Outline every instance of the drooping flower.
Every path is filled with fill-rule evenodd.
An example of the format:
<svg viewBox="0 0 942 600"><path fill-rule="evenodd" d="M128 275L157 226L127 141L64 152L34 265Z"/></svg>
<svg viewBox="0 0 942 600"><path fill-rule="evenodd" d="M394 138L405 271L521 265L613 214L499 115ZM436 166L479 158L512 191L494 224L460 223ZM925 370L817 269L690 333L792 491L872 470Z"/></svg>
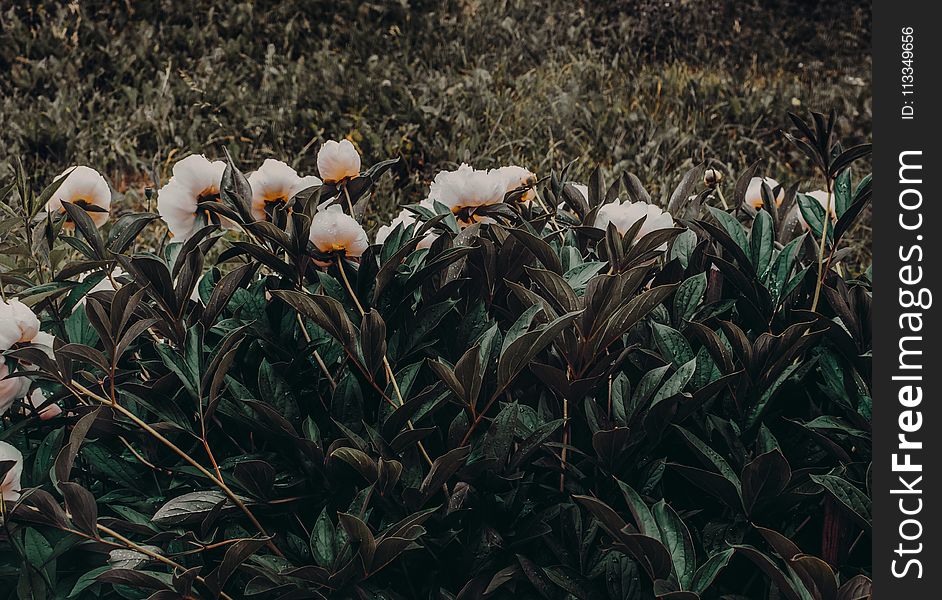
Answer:
<svg viewBox="0 0 942 600"><path fill-rule="evenodd" d="M31 309L17 299L11 299L7 301L0 301L0 352L7 350L17 343L31 342L39 331L39 320Z"/></svg>
<svg viewBox="0 0 942 600"><path fill-rule="evenodd" d="M325 142L321 147L317 156L317 167L321 178L326 183L340 183L346 180L356 177L360 174L361 159L354 145L348 140L344 139L339 142L332 140Z"/></svg>
<svg viewBox="0 0 942 600"><path fill-rule="evenodd" d="M776 180L768 177L763 178L759 177L753 177L747 187L744 201L755 209L758 210L763 207L762 184L764 182L768 185L772 193L776 194L775 199L776 206L780 206L784 199L784 190ZM775 188L779 188L777 194Z"/></svg>
<svg viewBox="0 0 942 600"><path fill-rule="evenodd" d="M342 252L348 257L355 258L361 256L369 244L367 234L360 224L352 217L343 212L342 207L337 203L315 212L312 218L309 236L310 241L321 253L331 253Z"/></svg>
<svg viewBox="0 0 942 600"><path fill-rule="evenodd" d="M527 188L525 192L519 197L518 201L528 206L536 196L536 191L535 186L537 179L534 173L520 166L504 166L490 171L489 174L501 182L504 188L505 194L520 188Z"/></svg>
<svg viewBox="0 0 942 600"><path fill-rule="evenodd" d="M670 214L655 205L644 202L632 202L628 201L622 202L616 200L601 207L596 215L595 227L603 230L607 229L609 223L614 224L619 233L623 235L636 223L643 218L645 219L638 232L635 239L639 239L653 231L672 227L674 223Z"/></svg>
<svg viewBox="0 0 942 600"><path fill-rule="evenodd" d="M103 176L95 170L86 166L74 166L67 169L54 180L57 181L64 180L47 202L45 206L46 213L65 214L64 203L71 203L84 209L96 227L100 227L108 221L110 215L111 191ZM68 228L74 227L74 223L67 219L64 226Z"/></svg>
<svg viewBox="0 0 942 600"><path fill-rule="evenodd" d="M13 502L20 498L21 483L20 483L23 466L23 456L19 450L7 442L0 441L0 462L13 461L14 465L6 473L0 481L0 494L5 502Z"/></svg>
<svg viewBox="0 0 942 600"><path fill-rule="evenodd" d="M383 244L390 234L401 224L404 229L412 225L416 225L414 233L417 233L419 225L415 215L406 209L402 209L397 216L387 225L381 226L377 231L375 238L375 244ZM422 249L430 247L438 236L435 232L429 231L423 237L416 246L416 249Z"/></svg>
<svg viewBox="0 0 942 600"><path fill-rule="evenodd" d="M182 241L186 240L198 229L200 213L199 203L209 201L219 201L221 181L226 166L223 161L209 161L204 155L190 155L175 164L172 170L172 177L157 193L157 208L158 212L167 225L172 235ZM230 229L234 226L233 222L210 212L206 217Z"/></svg>
<svg viewBox="0 0 942 600"><path fill-rule="evenodd" d="M437 201L449 208L458 218L459 225L466 226L476 222L493 222L492 218L477 216L474 211L478 208L501 203L507 190L507 183L501 178L493 175L493 171L477 170L466 164L461 164L457 170L439 172L431 184L427 202Z"/></svg>
<svg viewBox="0 0 942 600"><path fill-rule="evenodd" d="M273 159L266 159L258 170L249 175L248 180L252 190L252 212L255 219L259 221L270 220L266 209L267 205L285 204L297 193L308 188L321 185L321 180L314 176L301 177L293 168L281 161Z"/></svg>
<svg viewBox="0 0 942 600"><path fill-rule="evenodd" d="M49 420L58 416L62 413L62 409L58 404L54 403L49 404L43 407L43 405L46 401L46 397L41 390L37 388L30 394L29 399L30 403L34 409L38 410L38 415L41 420Z"/></svg>
<svg viewBox="0 0 942 600"><path fill-rule="evenodd" d="M28 392L30 385L30 379L23 377L18 377L8 378L10 371L6 361L0 356L0 416L5 415L16 400L24 397Z"/></svg>
<svg viewBox="0 0 942 600"><path fill-rule="evenodd" d="M835 201L833 194L831 195L829 203L827 191L818 189L804 194L813 198L817 201L824 210L829 212L830 219L833 224L837 219ZM803 228L807 229L808 226L800 207L796 207L797 211L797 217Z"/></svg>

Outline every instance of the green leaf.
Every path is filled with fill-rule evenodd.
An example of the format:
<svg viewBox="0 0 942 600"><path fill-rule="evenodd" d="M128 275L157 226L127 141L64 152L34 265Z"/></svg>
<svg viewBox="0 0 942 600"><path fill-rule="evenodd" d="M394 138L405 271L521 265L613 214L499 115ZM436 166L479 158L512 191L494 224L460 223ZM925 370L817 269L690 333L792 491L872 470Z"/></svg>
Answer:
<svg viewBox="0 0 942 600"><path fill-rule="evenodd" d="M311 532L310 543L311 551L315 561L321 567L328 568L332 565L336 557L337 547L335 526L328 516L327 510L325 507L321 512Z"/></svg>
<svg viewBox="0 0 942 600"><path fill-rule="evenodd" d="M749 244L745 230L741 223L732 215L725 211L715 207L708 207L712 215L724 228L729 235L743 251L748 255L750 251Z"/></svg>
<svg viewBox="0 0 942 600"><path fill-rule="evenodd" d="M653 406L682 392L691 379L696 369L697 363L697 358L692 358L687 362L680 366L677 370L661 387L657 392L652 400L651 405Z"/></svg>
<svg viewBox="0 0 942 600"><path fill-rule="evenodd" d="M68 596L68 598L78 597L81 593L89 587L97 583L98 577L103 573L111 569L111 565L106 565L86 572L79 577Z"/></svg>
<svg viewBox="0 0 942 600"><path fill-rule="evenodd" d="M756 274L761 278L768 268L773 254L775 237L774 235L772 218L766 210L760 209L757 213L753 223L750 235L751 260L755 268Z"/></svg>
<svg viewBox="0 0 942 600"><path fill-rule="evenodd" d="M696 357L686 338L678 331L667 325L654 322L652 326L655 342L662 356L677 368L679 368Z"/></svg>
<svg viewBox="0 0 942 600"><path fill-rule="evenodd" d="M495 457L501 466L506 462L512 447L519 409L518 403L514 402L505 406L491 424L486 433L483 444L483 450L486 456Z"/></svg>
<svg viewBox="0 0 942 600"><path fill-rule="evenodd" d="M706 273L700 273L687 279L680 285L675 293L673 307L674 325L680 327L693 316L702 301L707 285L707 278Z"/></svg>
<svg viewBox="0 0 942 600"><path fill-rule="evenodd" d="M575 311L566 314L539 328L522 335L507 346L502 352L499 359L497 371L498 379L498 391L502 391L523 369L533 358L554 341L560 332L566 327L582 312Z"/></svg>
<svg viewBox="0 0 942 600"><path fill-rule="evenodd" d="M851 483L840 477L833 475L811 475L812 480L823 487L846 508L859 524L866 529L870 528L872 519L870 498Z"/></svg>
<svg viewBox="0 0 942 600"><path fill-rule="evenodd" d="M690 257L697 244L698 240L696 233L692 230L688 229L677 236L672 243L668 256L668 260L672 260L677 259L685 270L688 266Z"/></svg>
<svg viewBox="0 0 942 600"><path fill-rule="evenodd" d="M662 500L654 505L654 514L660 533L660 537L671 556L675 574L682 589L689 589L695 573L696 565L696 557L692 539L688 529L672 507L671 507Z"/></svg>
<svg viewBox="0 0 942 600"><path fill-rule="evenodd" d="M729 548L711 556L696 572L690 583L690 589L696 593L701 594L706 591L718 575L729 563L736 550Z"/></svg>
<svg viewBox="0 0 942 600"><path fill-rule="evenodd" d="M828 232L827 238L830 242L833 237L833 228L831 224L830 218L825 216L825 210L816 199L806 194L798 194L798 200L799 208L815 239L819 242L826 223Z"/></svg>
<svg viewBox="0 0 942 600"><path fill-rule="evenodd" d="M723 457L691 433L679 425L674 425L675 430L677 430L695 453L698 454L703 462L711 466L724 477L732 483L739 491L740 487L740 479Z"/></svg>
<svg viewBox="0 0 942 600"><path fill-rule="evenodd" d="M651 537L655 537L659 535L659 530L657 522L652 514L650 510L641 497L633 488L623 481L616 479L616 481L641 533Z"/></svg>
<svg viewBox="0 0 942 600"><path fill-rule="evenodd" d="M834 206L838 219L842 216L852 202L852 196L850 170L844 170L835 178L833 186L834 192Z"/></svg>

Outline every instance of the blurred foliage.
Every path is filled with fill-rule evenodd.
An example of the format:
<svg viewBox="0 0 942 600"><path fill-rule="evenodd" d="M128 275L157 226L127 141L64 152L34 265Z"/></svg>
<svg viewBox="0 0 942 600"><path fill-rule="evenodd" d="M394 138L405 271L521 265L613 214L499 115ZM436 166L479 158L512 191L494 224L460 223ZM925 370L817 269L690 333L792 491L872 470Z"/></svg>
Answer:
<svg viewBox="0 0 942 600"><path fill-rule="evenodd" d="M871 113L868 3L840 1L823 4L796 0L729 2L671 1L412 1L364 3L305 0L290 2L192 1L184 11L174 1L10 4L0 19L0 137L0 173L8 172L17 156L37 178L50 178L74 162L96 165L120 192L140 200L143 187L166 179L172 158L197 150L221 155L224 143L247 172L270 156L292 160L300 172L312 172L315 153L323 139L349 137L366 157L406 156L398 184L422 184L439 170L467 160L481 167L517 162L542 175L549 165L576 159L576 172L585 175L599 163L607 173L634 172L654 191L675 184L661 179L708 158L733 173L758 160L766 161L762 170L781 181L811 177L811 172L790 173L788 162L796 156L778 134L794 104L843 115L837 129L850 145L869 139ZM395 203L391 183L382 197L389 212Z"/></svg>

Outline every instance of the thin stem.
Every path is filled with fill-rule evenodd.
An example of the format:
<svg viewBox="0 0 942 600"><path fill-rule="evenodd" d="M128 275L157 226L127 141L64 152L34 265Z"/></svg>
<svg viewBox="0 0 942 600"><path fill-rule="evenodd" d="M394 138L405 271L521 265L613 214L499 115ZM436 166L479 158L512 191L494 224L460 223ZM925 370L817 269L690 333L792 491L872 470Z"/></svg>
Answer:
<svg viewBox="0 0 942 600"><path fill-rule="evenodd" d="M74 395L80 392L90 398L102 404L110 406L132 421L146 432L200 472L221 489L231 502L241 510L264 537L269 538L267 542L268 547L280 557L284 557L283 553L272 543L271 537L254 515L242 501L228 486L223 480L212 473L176 445L134 414L130 410L95 393L73 380L69 386Z"/></svg>
<svg viewBox="0 0 942 600"><path fill-rule="evenodd" d="M145 555L174 569L178 569L182 572L187 570L185 567L162 555L139 545L115 531L101 524L96 524L96 527L103 533L120 541L128 548ZM220 597L226 599L231 600L233 599L224 592L220 591ZM202 577L197 575L196 580L205 585L207 581Z"/></svg>
<svg viewBox="0 0 942 600"><path fill-rule="evenodd" d="M563 430L561 455L560 459L561 467L559 487L561 493L565 492L565 474L567 462L567 453L569 442L569 437L570 433L569 428L569 409L568 398L564 397L563 400Z"/></svg>
<svg viewBox="0 0 942 600"><path fill-rule="evenodd" d="M356 220L356 216L354 212L354 207L347 188L347 186L345 183L341 186L342 188L348 205L349 211L349 215Z"/></svg>
<svg viewBox="0 0 942 600"><path fill-rule="evenodd" d="M135 449L133 447L127 439L123 435L118 437L123 444L132 454L138 461L153 470L162 472L169 475L173 475L171 471L158 467L149 461Z"/></svg>
<svg viewBox="0 0 942 600"><path fill-rule="evenodd" d="M328 381L332 390L336 388L336 382L331 375L322 358L316 349L312 349L313 356L318 365ZM300 313L296 313L297 320L307 344L310 344L312 340L304 324Z"/></svg>
<svg viewBox="0 0 942 600"><path fill-rule="evenodd" d="M383 352L382 360L386 375L394 390L399 407L404 404L404 400L396 378L385 351ZM343 257L337 256L337 265L343 282L349 295L351 296L361 316L365 316L365 311L358 299L346 274L343 264ZM431 466L433 462L420 440L417 445L424 459ZM408 419L407 424L410 429L414 429L412 422Z"/></svg>
<svg viewBox="0 0 942 600"><path fill-rule="evenodd" d="M536 199L539 205L549 217L549 220L552 225L551 229L560 236L561 241L565 241L565 235L562 229L559 225L555 217L555 214L552 214L534 185L533 189Z"/></svg>
<svg viewBox="0 0 942 600"><path fill-rule="evenodd" d="M832 194L830 180L827 180L827 201L826 203L822 234L819 246L818 259L818 275L811 311L816 311L820 296L821 290L825 276L824 265L824 255L830 219L831 202Z"/></svg>
<svg viewBox="0 0 942 600"><path fill-rule="evenodd" d="M729 208L728 204L721 190L719 185L717 185L715 189L719 198L720 199L723 206L724 210L728 210Z"/></svg>

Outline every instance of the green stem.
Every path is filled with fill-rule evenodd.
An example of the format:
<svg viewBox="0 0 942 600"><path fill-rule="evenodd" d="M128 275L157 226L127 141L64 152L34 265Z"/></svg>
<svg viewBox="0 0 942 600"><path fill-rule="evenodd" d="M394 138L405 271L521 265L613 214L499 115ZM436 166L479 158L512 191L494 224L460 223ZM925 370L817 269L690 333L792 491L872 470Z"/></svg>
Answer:
<svg viewBox="0 0 942 600"><path fill-rule="evenodd" d="M98 395L73 380L69 386L74 395L80 392L89 398L116 410L129 419L155 439L172 451L219 487L233 504L239 508L249 519L262 536L268 538L267 545L274 553L283 558L283 554L273 543L270 536L261 524L240 498L233 492L223 480L212 473L176 445L138 417L131 411L117 403L112 403L111 400Z"/></svg>
<svg viewBox="0 0 942 600"><path fill-rule="evenodd" d="M827 198L821 238L819 246L818 259L818 274L815 291L811 308L812 312L816 311L820 296L821 289L825 278L824 265L824 255L830 221L830 215L831 199L832 195L830 181L827 182Z"/></svg>
<svg viewBox="0 0 942 600"><path fill-rule="evenodd" d="M343 260L342 256L337 256L337 265L342 279L348 293L353 300L358 311L361 316L365 316L365 311L358 299L346 274L343 265ZM399 387L390 363L384 351L382 359L385 372L394 390L399 407L405 403ZM417 445L424 459L431 466L433 462L420 440ZM410 419L407 423L410 429L414 428Z"/></svg>

